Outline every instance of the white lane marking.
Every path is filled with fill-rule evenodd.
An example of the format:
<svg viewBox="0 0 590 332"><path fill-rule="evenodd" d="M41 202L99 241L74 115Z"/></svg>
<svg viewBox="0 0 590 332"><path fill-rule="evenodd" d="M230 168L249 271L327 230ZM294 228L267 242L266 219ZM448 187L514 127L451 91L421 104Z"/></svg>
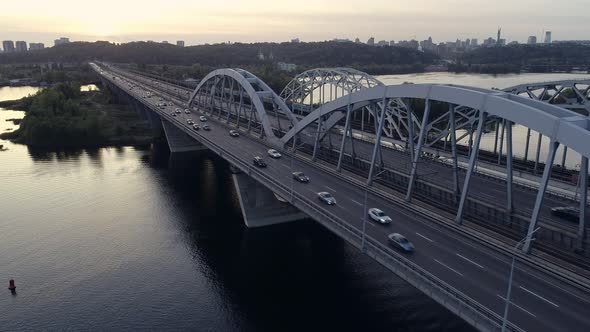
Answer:
<svg viewBox="0 0 590 332"><path fill-rule="evenodd" d="M474 261L463 256L458 253L456 253L457 256L477 266L482 269L483 269L485 268L481 265L475 262Z"/></svg>
<svg viewBox="0 0 590 332"><path fill-rule="evenodd" d="M550 301L543 297L529 290L522 286L520 286L518 287L525 291L537 297L542 300L543 300L552 305L556 307L560 307L557 304L551 301Z"/></svg>
<svg viewBox="0 0 590 332"><path fill-rule="evenodd" d="M325 186L326 188L334 192L335 192L337 191L332 188L328 186Z"/></svg>
<svg viewBox="0 0 590 332"><path fill-rule="evenodd" d="M436 259L434 259L436 262L450 270L461 276L463 276L463 274L456 270L443 263Z"/></svg>
<svg viewBox="0 0 590 332"><path fill-rule="evenodd" d="M364 205L355 200L351 199L350 200L360 206Z"/></svg>
<svg viewBox="0 0 590 332"><path fill-rule="evenodd" d="M280 165L286 168L290 169L290 166L283 164Z"/></svg>
<svg viewBox="0 0 590 332"><path fill-rule="evenodd" d="M536 315L535 315L529 311L520 306L515 303L511 301L510 300L510 304L518 308L528 314L534 317L536 317ZM498 294L496 295L503 300L505 302L506 302L506 298Z"/></svg>
<svg viewBox="0 0 590 332"><path fill-rule="evenodd" d="M433 240L417 232L415 232L415 234L423 238L432 243L434 242Z"/></svg>

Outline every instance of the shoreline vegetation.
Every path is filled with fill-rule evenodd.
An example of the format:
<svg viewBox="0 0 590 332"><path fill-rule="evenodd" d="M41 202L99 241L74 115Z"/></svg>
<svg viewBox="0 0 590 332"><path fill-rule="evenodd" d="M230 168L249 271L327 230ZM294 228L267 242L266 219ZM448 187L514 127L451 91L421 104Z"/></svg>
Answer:
<svg viewBox="0 0 590 332"><path fill-rule="evenodd" d="M0 107L23 110L25 114L24 119L6 119L20 125L18 129L0 134L0 138L32 147L45 148L86 148L129 145L138 146L150 144L154 138L148 123L142 120L129 106L115 103L115 99L108 91L80 91L80 85L72 83L59 83L54 86L40 91L33 95L17 100L1 102Z"/></svg>

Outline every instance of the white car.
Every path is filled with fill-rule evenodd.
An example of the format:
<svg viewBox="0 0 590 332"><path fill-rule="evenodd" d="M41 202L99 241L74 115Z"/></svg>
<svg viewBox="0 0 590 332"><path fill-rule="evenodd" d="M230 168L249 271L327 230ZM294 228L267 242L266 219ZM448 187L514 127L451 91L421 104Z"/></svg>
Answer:
<svg viewBox="0 0 590 332"><path fill-rule="evenodd" d="M201 122L207 122L207 118L204 116L200 116L199 118Z"/></svg>
<svg viewBox="0 0 590 332"><path fill-rule="evenodd" d="M377 208L370 208L368 212L368 216L374 221L383 224L388 224L392 221L390 217L386 215L383 211Z"/></svg>
<svg viewBox="0 0 590 332"><path fill-rule="evenodd" d="M190 114L191 113L189 109L186 109L184 110L185 114Z"/></svg>
<svg viewBox="0 0 590 332"><path fill-rule="evenodd" d="M282 156L279 152L274 149L269 149L267 152L270 157L278 159L279 158Z"/></svg>

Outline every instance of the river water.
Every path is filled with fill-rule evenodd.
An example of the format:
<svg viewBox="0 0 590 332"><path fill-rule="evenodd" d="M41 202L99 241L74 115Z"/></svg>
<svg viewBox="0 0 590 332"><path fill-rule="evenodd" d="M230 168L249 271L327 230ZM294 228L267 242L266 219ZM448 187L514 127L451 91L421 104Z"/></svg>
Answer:
<svg viewBox="0 0 590 332"><path fill-rule="evenodd" d="M6 289L0 297L0 330L111 330L134 329L219 331L302 331L313 330L336 331L472 331L469 326L418 291L320 226L311 221L251 230L244 227L229 171L225 163L214 156L170 155L158 145L148 148L123 147L51 152L37 150L0 140L6 151L0 151L0 284L16 279L17 292L14 296ZM36 87L0 88L0 100L14 99L36 92ZM0 114L0 133L17 127L6 119L22 118L23 112L2 110ZM416 81L433 75L411 76ZM406 81L409 75L395 76ZM470 75L474 81L482 75Z"/></svg>

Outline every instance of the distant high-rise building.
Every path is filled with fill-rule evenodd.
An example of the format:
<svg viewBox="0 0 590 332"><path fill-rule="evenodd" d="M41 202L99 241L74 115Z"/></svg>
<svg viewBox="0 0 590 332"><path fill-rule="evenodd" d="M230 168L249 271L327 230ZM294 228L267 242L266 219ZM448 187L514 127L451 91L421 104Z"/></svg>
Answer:
<svg viewBox="0 0 590 332"><path fill-rule="evenodd" d="M477 47L478 45L478 39L476 38L472 38L471 41L471 47Z"/></svg>
<svg viewBox="0 0 590 332"><path fill-rule="evenodd" d="M42 43L30 43L29 46L29 50L31 51L44 49L44 44Z"/></svg>
<svg viewBox="0 0 590 332"><path fill-rule="evenodd" d="M170 43L166 40L162 41L162 44L168 44Z"/></svg>
<svg viewBox="0 0 590 332"><path fill-rule="evenodd" d="M375 41L374 37L370 37L367 42L367 45L374 46L375 42Z"/></svg>
<svg viewBox="0 0 590 332"><path fill-rule="evenodd" d="M70 43L70 42L69 38L61 37L58 39L54 40L54 46L62 45L65 44Z"/></svg>
<svg viewBox="0 0 590 332"><path fill-rule="evenodd" d="M390 46L394 46L395 45L395 41L394 40L390 40L389 45Z"/></svg>
<svg viewBox="0 0 590 332"><path fill-rule="evenodd" d="M26 41L16 41L15 45L16 47L16 52L26 52L27 50L27 45Z"/></svg>
<svg viewBox="0 0 590 332"><path fill-rule="evenodd" d="M355 43L357 43L357 44L361 43L360 39L358 37L356 38L355 39Z"/></svg>
<svg viewBox="0 0 590 332"><path fill-rule="evenodd" d="M471 46L471 41L469 38L465 40L465 47L469 49Z"/></svg>
<svg viewBox="0 0 590 332"><path fill-rule="evenodd" d="M180 40L176 42L176 45L180 47L184 47L185 46L185 42L181 40Z"/></svg>
<svg viewBox="0 0 590 332"><path fill-rule="evenodd" d="M497 46L501 46L501 29L499 26L497 33L497 37L496 42Z"/></svg>
<svg viewBox="0 0 590 332"><path fill-rule="evenodd" d="M497 43L498 46L506 46L506 39L502 38L500 38Z"/></svg>
<svg viewBox="0 0 590 332"><path fill-rule="evenodd" d="M382 40L378 42L377 45L378 46L385 47L383 46L388 46L389 44L390 43L385 40Z"/></svg>
<svg viewBox="0 0 590 332"><path fill-rule="evenodd" d="M298 38L293 38L295 39L291 39L291 43L300 43L300 39Z"/></svg>
<svg viewBox="0 0 590 332"><path fill-rule="evenodd" d="M551 44L552 40L551 31L547 31L545 32L545 36L544 43L547 44Z"/></svg>
<svg viewBox="0 0 590 332"><path fill-rule="evenodd" d="M537 42L537 37L535 36L529 36L527 42L527 44L532 45L536 44Z"/></svg>
<svg viewBox="0 0 590 332"><path fill-rule="evenodd" d="M3 41L3 48L4 52L8 53L9 52L14 52L15 49L14 42L10 40L5 40L7 41Z"/></svg>

